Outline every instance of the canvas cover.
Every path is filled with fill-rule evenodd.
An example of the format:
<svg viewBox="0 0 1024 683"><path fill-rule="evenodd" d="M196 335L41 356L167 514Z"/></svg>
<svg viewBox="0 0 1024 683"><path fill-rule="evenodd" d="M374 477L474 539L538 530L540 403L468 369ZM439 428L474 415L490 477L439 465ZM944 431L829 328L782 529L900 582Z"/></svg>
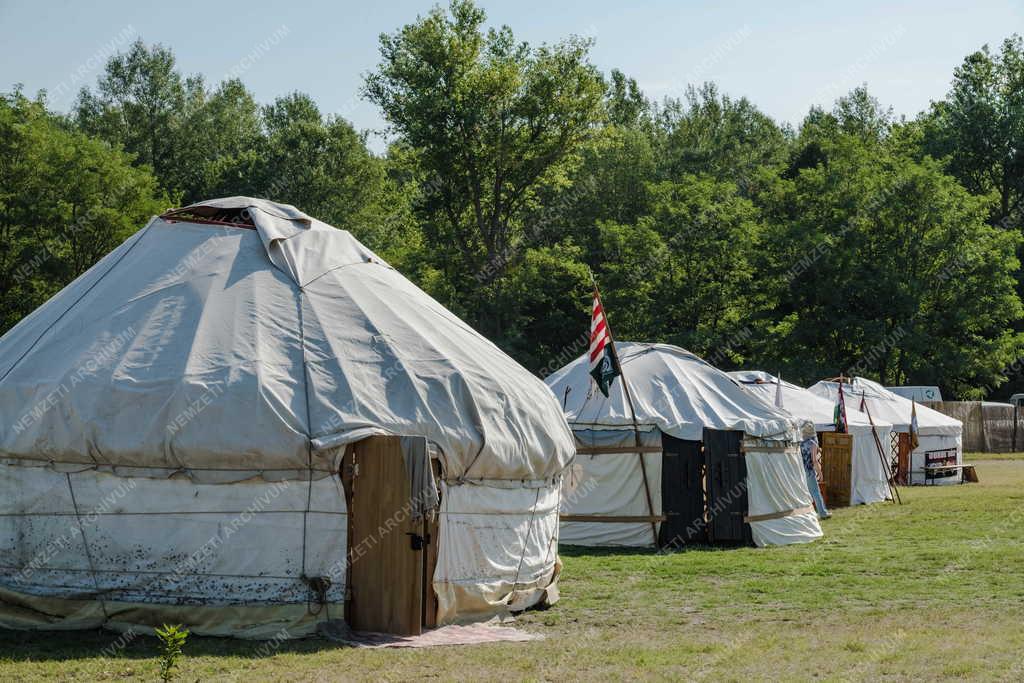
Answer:
<svg viewBox="0 0 1024 683"><path fill-rule="evenodd" d="M20 596L23 623L34 599L104 593L112 603L151 602L152 591L136 591L138 578L191 555L276 483L293 482L272 500L288 509L251 511L245 541L215 542L207 561L221 580L236 574L233 585L203 580L165 586L167 600L216 606L230 593L232 609L308 604L311 590L300 578L329 570L344 559L345 510L337 478L342 445L376 434L426 437L437 449L449 498L441 518L441 555L434 579L447 620L483 612L543 589L555 577L557 500L561 474L574 454L573 439L558 405L544 384L341 229L326 225L288 205L237 197L196 204L195 213L241 208L256 229L156 218L0 338L0 455L7 463L0 471L0 557L9 558L0 570L0 589ZM111 489L138 479L134 493L113 508L90 517L95 503L79 491ZM80 544L50 548L71 527ZM25 563L37 563L29 582L15 579ZM276 576L277 584L255 588L251 576ZM10 611L0 606L0 623L11 623ZM131 519L131 535L117 530Z"/></svg>
<svg viewBox="0 0 1024 683"><path fill-rule="evenodd" d="M847 403L847 415L848 431L853 437L851 460L851 505L880 502L890 498L886 465L889 460L889 447L892 425L874 418L874 430L883 449L881 457L872 432L872 425L867 415L855 409L860 403L858 399ZM799 422L808 421L813 422L817 432L834 431L834 403L795 384L781 380L782 407ZM763 371L737 371L728 373L746 389L765 401L774 403L776 392L780 387L780 379Z"/></svg>
<svg viewBox="0 0 1024 683"><path fill-rule="evenodd" d="M843 389L848 406L858 406L863 397L875 419L891 423L895 432L909 432L912 410L916 410L919 434L919 445L911 454L910 473L911 483L922 483L924 479L925 452L951 449L956 450L957 463L962 464L962 423L957 419L947 416L919 403L915 407L912 401L890 391L878 383L861 377L851 378ZM838 383L831 381L820 381L807 390L834 402L838 396ZM936 480L936 483L960 483L960 476Z"/></svg>
<svg viewBox="0 0 1024 683"><path fill-rule="evenodd" d="M645 453L641 455L579 454L563 480L562 507L564 512L577 515L648 516L647 495L649 490L654 514L659 514L662 509L662 457L660 453ZM650 522L608 522L568 521L561 524L560 542L567 544L598 546L647 547L655 545L657 541ZM634 430L614 429L582 429L574 431L581 446L630 448L636 445ZM640 433L641 446L661 447L661 430L651 429ZM648 491L644 487L641 457L647 474Z"/></svg>
<svg viewBox="0 0 1024 683"><path fill-rule="evenodd" d="M796 434L792 417L741 388L732 378L697 356L679 347L663 344L615 342L625 378L629 381L643 445L658 444L661 432L684 440L701 441L704 428L743 431L746 436L771 448L794 443ZM629 446L636 442L622 380L616 378L606 399L592 383L584 355L555 372L545 380L559 401L580 445ZM563 513L611 516L647 514L647 504L638 454L596 456L578 455L569 476L563 480ZM790 453L773 450L747 452L749 504L753 514L764 515L810 506L810 496L802 477L802 463ZM590 522L562 522L562 542L590 545L651 546L655 541L648 523ZM751 523L755 541L760 545L808 542L821 536L821 528L813 512ZM654 515L661 515L661 455L644 455Z"/></svg>

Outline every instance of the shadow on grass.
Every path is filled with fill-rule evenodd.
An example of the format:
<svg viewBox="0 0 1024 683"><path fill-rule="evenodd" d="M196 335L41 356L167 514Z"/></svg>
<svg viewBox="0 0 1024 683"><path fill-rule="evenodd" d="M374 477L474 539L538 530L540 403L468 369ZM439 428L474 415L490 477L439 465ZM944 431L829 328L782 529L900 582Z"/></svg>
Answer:
<svg viewBox="0 0 1024 683"><path fill-rule="evenodd" d="M153 636L139 634L129 635L100 629L73 631L27 631L0 629L0 653L5 661L63 661L105 657L114 659L137 660L157 658L160 652L160 642ZM189 657L234 657L259 659L287 653L309 654L349 647L344 645L318 637L290 640L244 640L225 637L190 636L185 647L185 655Z"/></svg>
<svg viewBox="0 0 1024 683"><path fill-rule="evenodd" d="M557 549L560 555L568 557L621 557L640 556L647 557L660 555L685 553L726 552L753 548L753 546L742 543L720 544L692 544L684 546L661 548L663 549L647 548L619 547L595 547L560 544Z"/></svg>

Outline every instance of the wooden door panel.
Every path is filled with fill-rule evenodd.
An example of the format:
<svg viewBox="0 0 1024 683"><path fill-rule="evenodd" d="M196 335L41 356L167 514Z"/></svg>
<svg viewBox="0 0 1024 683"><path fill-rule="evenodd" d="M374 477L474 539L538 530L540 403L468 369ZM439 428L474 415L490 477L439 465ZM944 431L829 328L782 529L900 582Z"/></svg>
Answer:
<svg viewBox="0 0 1024 683"><path fill-rule="evenodd" d="M749 525L743 521L747 513L746 464L741 451L743 432L706 429L702 432L707 465L709 534L711 542L748 543L751 538Z"/></svg>
<svg viewBox="0 0 1024 683"><path fill-rule="evenodd" d="M700 441L686 441L663 434L662 495L662 509L666 519L661 525L660 536L660 546L671 546L707 542L707 527L705 515L704 473L703 458Z"/></svg>
<svg viewBox="0 0 1024 683"><path fill-rule="evenodd" d="M422 538L424 524L422 520L412 521L409 507L410 489L399 437L372 437L356 444L353 450L354 469L351 486L352 497L350 510L352 535L349 546L351 586L348 621L354 630L409 635L421 634L424 614L423 589L425 552L422 547L414 549L413 534Z"/></svg>
<svg viewBox="0 0 1024 683"><path fill-rule="evenodd" d="M898 433L897 450L897 466L896 481L901 485L909 485L910 481L911 445L910 434L903 432Z"/></svg>
<svg viewBox="0 0 1024 683"><path fill-rule="evenodd" d="M850 505L851 493L851 477L853 436L845 433L825 432L820 435L823 485L825 490L825 502L828 507L844 507Z"/></svg>

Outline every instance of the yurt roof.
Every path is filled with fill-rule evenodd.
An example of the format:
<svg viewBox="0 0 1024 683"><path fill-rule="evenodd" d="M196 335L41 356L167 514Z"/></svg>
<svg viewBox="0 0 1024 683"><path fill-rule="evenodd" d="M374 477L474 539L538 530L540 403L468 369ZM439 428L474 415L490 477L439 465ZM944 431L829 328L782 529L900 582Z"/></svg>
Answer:
<svg viewBox="0 0 1024 683"><path fill-rule="evenodd" d="M335 447L374 434L425 436L441 448L449 477L473 479L544 479L558 474L574 455L573 439L555 399L542 382L347 233L312 218L291 206L242 196L204 202L155 218L103 259L0 338L0 407L7 423L0 439L1 456L48 461L132 466L258 471L307 468Z"/></svg>
<svg viewBox="0 0 1024 683"><path fill-rule="evenodd" d="M890 391L878 383L861 377L854 377L844 382L843 389L845 399L851 404L858 405L863 397L876 420L883 420L892 424L895 431L905 432L909 430L913 406L913 402ZM961 421L951 418L917 402L916 412L920 434L959 434L963 431ZM808 390L831 401L838 397L839 386L838 382L822 380L811 386Z"/></svg>
<svg viewBox="0 0 1024 683"><path fill-rule="evenodd" d="M835 402L788 381L781 379L782 408L799 420L809 420L814 422L818 431L830 431L834 429L834 418ZM730 376L763 400L774 403L776 391L780 384L779 378L765 371L730 371ZM864 413L857 409L860 405L860 396L846 398L846 417L849 425L869 427L873 419L875 427L891 427L891 424L871 414L871 419Z"/></svg>
<svg viewBox="0 0 1024 683"><path fill-rule="evenodd" d="M615 342L623 372L629 384L639 424L646 429L655 427L668 434L684 440L701 440L703 429L740 430L754 437L781 440L791 438L794 426L789 415L747 392L727 374L686 350L669 344ZM573 429L611 429L632 427L632 420L622 382L618 378L612 384L609 397L605 398L593 383L588 371L588 359L586 353L549 376L546 381L563 408Z"/></svg>

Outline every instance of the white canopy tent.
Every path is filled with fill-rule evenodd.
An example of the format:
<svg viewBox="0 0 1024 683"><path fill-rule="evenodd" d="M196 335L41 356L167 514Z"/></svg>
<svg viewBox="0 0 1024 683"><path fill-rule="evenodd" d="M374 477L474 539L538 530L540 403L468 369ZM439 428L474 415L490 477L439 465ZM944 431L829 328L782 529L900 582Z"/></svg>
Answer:
<svg viewBox="0 0 1024 683"><path fill-rule="evenodd" d="M118 628L182 621L198 634L258 637L302 636L324 619L341 617L345 605L349 518L339 467L347 447L375 435L415 436L428 444L424 491L440 489L438 557L432 578L439 622L479 618L557 598L557 510L561 476L574 454L574 441L556 401L540 381L352 237L287 205L238 197L211 201L156 218L0 339L0 572L0 626L18 628ZM435 462L441 475L436 489L429 473Z"/></svg>
<svg viewBox="0 0 1024 683"><path fill-rule="evenodd" d="M890 391L876 382L860 377L855 377L844 383L843 390L848 406L853 407L859 406L862 397L875 419L891 423L895 432L909 433L912 411L916 411L918 425L919 445L912 451L910 460L909 483L925 483L924 469L927 452L955 450L956 464L962 464L962 422L920 404L915 407L913 402ZM837 400L839 383L832 381L820 381L807 390L831 401ZM940 479L936 479L934 483L960 483L961 476Z"/></svg>
<svg viewBox="0 0 1024 683"><path fill-rule="evenodd" d="M616 342L623 373L629 382L643 447L660 446L662 433L691 443L703 440L706 429L742 431L745 439L746 491L751 518L769 518L750 522L752 537L758 546L812 541L822 535L816 514L808 510L811 502L795 440L792 417L746 392L726 374L688 351L666 344ZM643 475L646 471L653 515L662 515L662 453L619 455L579 455L563 487L562 512L575 516L634 516L648 514ZM625 447L634 445L633 423L621 379L615 379L607 399L592 385L586 354L549 376L546 381L562 405L567 418L580 444ZM656 542L650 525L642 522L608 522L562 521L561 541L583 545L651 546Z"/></svg>
<svg viewBox="0 0 1024 683"><path fill-rule="evenodd" d="M849 433L853 436L853 447L851 459L851 484L850 501L851 505L879 502L889 499L888 472L885 466L889 459L889 447L892 425L874 417L874 430L883 449L881 456L872 433L872 424L867 415L854 408L860 403L857 399L847 404L847 420ZM813 422L817 432L835 431L834 416L835 403L796 385L761 371L737 371L728 373L745 388L763 400L774 403L776 392L781 390L782 408L794 416L799 422L808 421Z"/></svg>

